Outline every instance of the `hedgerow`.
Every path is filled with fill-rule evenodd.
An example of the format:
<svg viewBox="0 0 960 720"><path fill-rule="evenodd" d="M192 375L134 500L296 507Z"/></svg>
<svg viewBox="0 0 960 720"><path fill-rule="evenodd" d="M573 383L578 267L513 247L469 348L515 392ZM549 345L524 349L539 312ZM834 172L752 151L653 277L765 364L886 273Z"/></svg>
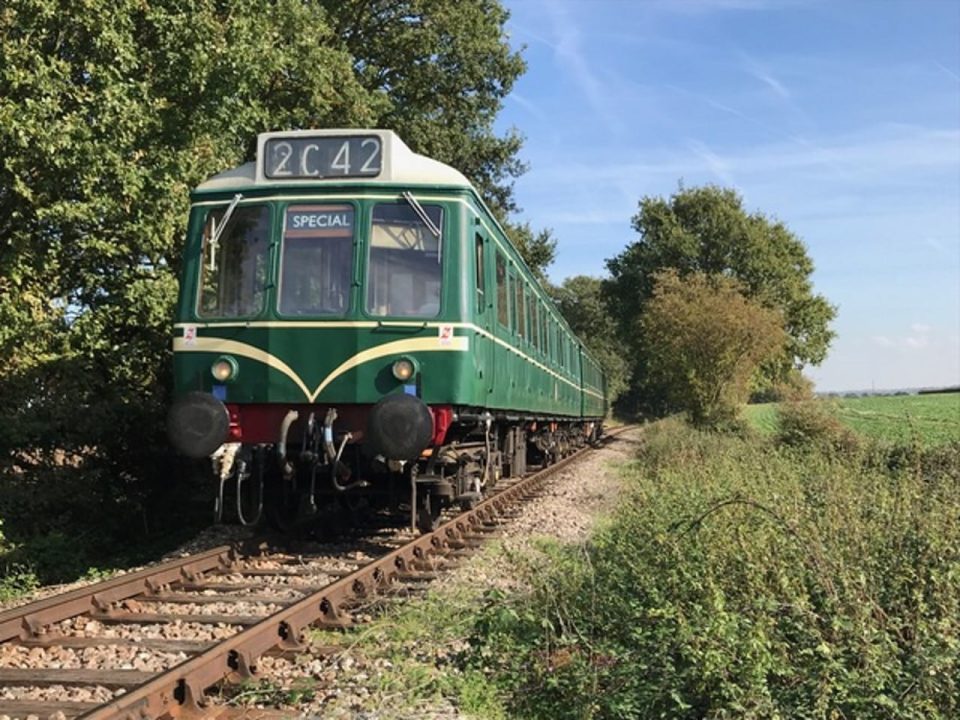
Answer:
<svg viewBox="0 0 960 720"><path fill-rule="evenodd" d="M960 714L960 453L938 452L933 461L892 465L867 452L823 453L692 431L676 423L662 423L647 433L644 453L627 470L630 493L614 520L584 548L555 550L555 570L532 577L534 592L520 599L490 594L475 630L469 663L486 670L503 689L518 718L953 718Z"/></svg>

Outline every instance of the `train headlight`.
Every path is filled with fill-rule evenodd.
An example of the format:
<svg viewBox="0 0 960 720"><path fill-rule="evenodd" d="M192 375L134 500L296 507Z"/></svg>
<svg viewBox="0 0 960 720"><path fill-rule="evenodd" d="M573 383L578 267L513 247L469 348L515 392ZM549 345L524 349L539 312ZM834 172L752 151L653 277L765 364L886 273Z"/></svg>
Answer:
<svg viewBox="0 0 960 720"><path fill-rule="evenodd" d="M402 382L410 380L417 373L417 366L415 362L412 358L403 357L395 361L392 366L392 372L395 378Z"/></svg>
<svg viewBox="0 0 960 720"><path fill-rule="evenodd" d="M230 382L236 379L239 369L237 361L232 357L227 355L218 357L211 367L211 374L216 381L222 383Z"/></svg>

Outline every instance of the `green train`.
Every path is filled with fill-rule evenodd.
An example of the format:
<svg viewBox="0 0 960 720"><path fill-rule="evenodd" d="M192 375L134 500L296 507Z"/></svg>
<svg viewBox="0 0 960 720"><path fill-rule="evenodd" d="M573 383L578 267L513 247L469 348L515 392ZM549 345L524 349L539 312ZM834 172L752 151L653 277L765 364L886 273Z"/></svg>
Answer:
<svg viewBox="0 0 960 720"><path fill-rule="evenodd" d="M579 342L468 180L457 170L411 151L395 133L384 130L310 130L260 134L255 161L217 175L193 190L173 342L175 397L167 419L171 445L189 458L210 458L219 484L216 513L249 524L264 518L286 528L320 516L372 507L407 508L421 530L433 529L443 506L474 504L501 477L525 473L528 464L547 464L600 435L607 409L605 377L598 363Z"/></svg>

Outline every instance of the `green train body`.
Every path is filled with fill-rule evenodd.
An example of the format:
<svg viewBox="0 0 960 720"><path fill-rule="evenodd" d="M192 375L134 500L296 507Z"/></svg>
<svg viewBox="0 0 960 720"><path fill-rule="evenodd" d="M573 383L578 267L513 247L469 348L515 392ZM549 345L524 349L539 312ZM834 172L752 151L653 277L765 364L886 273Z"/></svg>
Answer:
<svg viewBox="0 0 960 720"><path fill-rule="evenodd" d="M256 475L268 504L285 503L287 516L314 507L321 495L390 493L392 485L420 487L425 518L446 502L474 498L500 474L523 471L528 458L543 462L598 434L606 412L605 381L598 364L578 341L469 182L455 169L411 152L393 132L380 130L323 130L260 135L257 161L216 176L193 191L174 337L175 398L168 425L174 446L194 458L214 454L221 479L234 474L239 495L243 473Z"/></svg>

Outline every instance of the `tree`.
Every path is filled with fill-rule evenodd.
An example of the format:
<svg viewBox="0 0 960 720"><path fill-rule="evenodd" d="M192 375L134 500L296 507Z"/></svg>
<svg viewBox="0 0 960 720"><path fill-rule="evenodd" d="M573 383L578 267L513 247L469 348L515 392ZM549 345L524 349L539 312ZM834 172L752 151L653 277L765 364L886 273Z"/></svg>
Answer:
<svg viewBox="0 0 960 720"><path fill-rule="evenodd" d="M525 62L506 42L504 27L509 14L497 0L321 0L329 15L337 46L353 58L357 82L370 93L384 96L389 102L377 118L378 126L395 129L414 150L447 163L463 172L475 185L501 219L516 209L513 201L511 180L526 169L517 157L522 140L514 129L501 137L496 135L492 125L516 79L525 71Z"/></svg>
<svg viewBox="0 0 960 720"><path fill-rule="evenodd" d="M823 296L814 293L810 277L814 267L801 240L781 222L757 212L748 214L736 190L711 186L679 189L671 198L644 197L632 222L640 236L621 253L606 262L612 276L604 287L623 333L630 343L634 362L631 390L636 404L645 409L659 413L669 409L661 390L651 384L645 363L649 340L636 334L636 320L643 315L652 296L658 271L673 268L681 278L696 272L738 279L746 296L781 313L787 337L782 354L766 362L762 378L765 385L784 381L791 369L822 362L834 334L828 327L836 312Z"/></svg>
<svg viewBox="0 0 960 720"><path fill-rule="evenodd" d="M619 337L616 321L610 311L603 290L603 280L588 276L575 276L566 279L560 286L551 288L551 293L561 312L573 331L578 335L592 354L597 358L607 377L607 390L609 401L613 403L627 386L628 365L623 352L623 345Z"/></svg>
<svg viewBox="0 0 960 720"><path fill-rule="evenodd" d="M716 426L732 420L749 393L751 379L762 363L781 352L786 338L780 313L746 297L741 283L728 277L694 272L682 278L676 270L659 271L653 278L653 294L639 322L639 328L649 344L648 370L666 390L673 406L687 412L695 425Z"/></svg>
<svg viewBox="0 0 960 720"><path fill-rule="evenodd" d="M554 262L557 242L550 229L544 229L534 233L529 223L515 223L503 222L506 231L527 265L538 278L543 286L549 289L550 284L545 271Z"/></svg>
<svg viewBox="0 0 960 720"><path fill-rule="evenodd" d="M499 138L491 128L502 99L524 67L504 35L505 10L493 0L410 2L301 2L297 0L253 0L243 3L116 0L90 0L81 6L62 0L11 0L0 7L0 351L4 361L0 366L0 445L9 464L18 450L57 447L82 454L86 476L103 478L109 499L129 495L129 478L150 478L160 487L170 472L161 421L168 395L170 328L190 188L213 174L252 158L256 134L265 130L312 127L392 127L415 148L461 168L504 213L512 208L510 179L523 168L515 157L521 141L515 132Z"/></svg>

